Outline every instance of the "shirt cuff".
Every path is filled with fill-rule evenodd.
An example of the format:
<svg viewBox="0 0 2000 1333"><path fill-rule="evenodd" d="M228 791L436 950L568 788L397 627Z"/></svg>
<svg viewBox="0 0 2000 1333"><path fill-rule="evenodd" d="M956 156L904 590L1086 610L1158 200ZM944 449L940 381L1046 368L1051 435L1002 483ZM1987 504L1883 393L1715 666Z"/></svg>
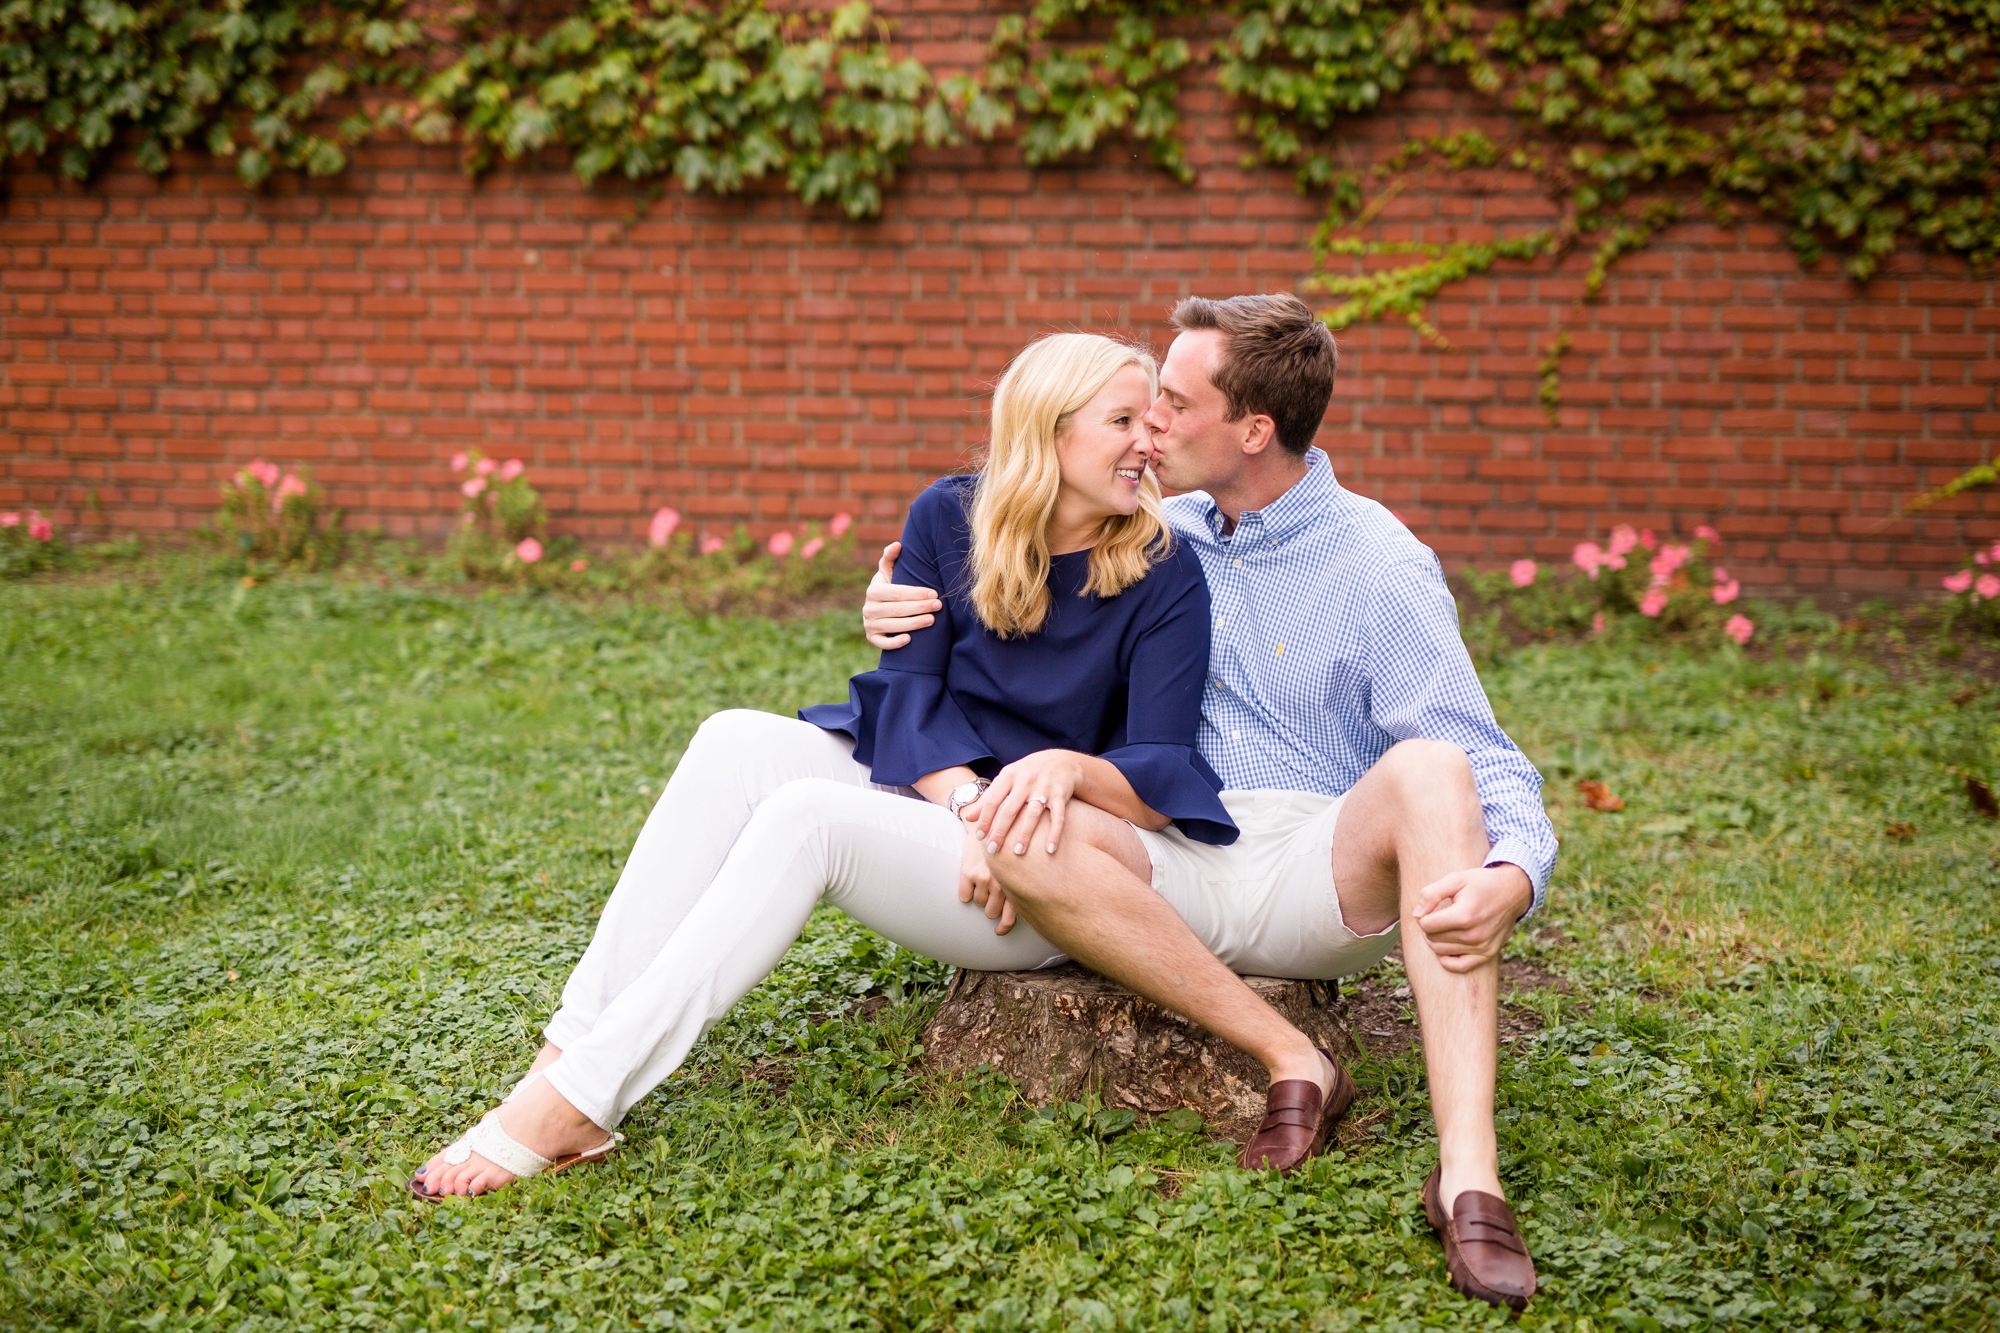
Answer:
<svg viewBox="0 0 2000 1333"><path fill-rule="evenodd" d="M1524 922L1536 914L1543 906L1546 887L1546 874L1538 875L1536 867L1540 862L1525 842L1517 838L1507 837L1494 844L1483 864L1487 869L1502 864L1511 864L1521 869L1530 879L1533 895L1530 907L1518 920Z"/></svg>

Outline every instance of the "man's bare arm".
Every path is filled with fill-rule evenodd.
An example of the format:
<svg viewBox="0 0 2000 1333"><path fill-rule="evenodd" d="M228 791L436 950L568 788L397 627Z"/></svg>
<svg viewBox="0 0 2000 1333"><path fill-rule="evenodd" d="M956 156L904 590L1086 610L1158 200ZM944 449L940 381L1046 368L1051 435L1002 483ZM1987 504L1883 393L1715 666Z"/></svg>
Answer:
<svg viewBox="0 0 2000 1333"><path fill-rule="evenodd" d="M893 567L901 549L900 542L892 542L883 549L877 572L867 589L863 617L864 632L872 645L885 650L899 648L908 643L910 631L928 627L935 622L933 613L943 608L937 592L928 588L893 584Z"/></svg>

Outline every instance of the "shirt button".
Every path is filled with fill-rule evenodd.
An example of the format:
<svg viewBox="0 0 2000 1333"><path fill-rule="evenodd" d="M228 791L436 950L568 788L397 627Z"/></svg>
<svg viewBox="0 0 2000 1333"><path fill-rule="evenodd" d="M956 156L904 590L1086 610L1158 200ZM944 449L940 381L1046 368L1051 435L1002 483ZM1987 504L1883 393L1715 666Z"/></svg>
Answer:
<svg viewBox="0 0 2000 1333"><path fill-rule="evenodd" d="M1242 560L1238 558L1233 561L1233 567L1240 568L1242 565Z"/></svg>
<svg viewBox="0 0 2000 1333"><path fill-rule="evenodd" d="M1240 740L1240 731L1231 731L1231 740L1233 741Z"/></svg>

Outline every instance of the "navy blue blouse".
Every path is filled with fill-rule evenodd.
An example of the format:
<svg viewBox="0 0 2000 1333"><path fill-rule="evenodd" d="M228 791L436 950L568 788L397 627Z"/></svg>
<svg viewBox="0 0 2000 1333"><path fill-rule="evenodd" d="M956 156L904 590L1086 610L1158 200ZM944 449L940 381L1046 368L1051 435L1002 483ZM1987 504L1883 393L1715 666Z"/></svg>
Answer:
<svg viewBox="0 0 2000 1333"><path fill-rule="evenodd" d="M907 646L882 653L879 669L851 678L849 702L805 708L800 718L855 739L854 758L870 766L876 783L906 787L925 775L962 764L989 778L1006 764L1047 748L1097 754L1118 767L1144 804L1173 820L1192 839L1221 846L1234 842L1238 831L1218 797L1222 782L1194 747L1209 656L1210 601L1198 559L1180 542L1137 583L1111 599L1081 592L1088 580L1088 551L1054 556L1050 576L1052 609L1039 633L1003 641L980 622L969 601L969 509L975 478L943 478L925 490L910 507L896 569L897 582L940 589L944 606L932 626L914 632Z"/></svg>

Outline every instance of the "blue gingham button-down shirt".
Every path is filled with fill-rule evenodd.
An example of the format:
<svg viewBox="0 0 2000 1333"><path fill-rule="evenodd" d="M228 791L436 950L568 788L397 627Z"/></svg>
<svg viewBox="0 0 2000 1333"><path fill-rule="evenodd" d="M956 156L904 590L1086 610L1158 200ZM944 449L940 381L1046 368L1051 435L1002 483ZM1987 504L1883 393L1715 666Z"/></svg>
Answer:
<svg viewBox="0 0 2000 1333"><path fill-rule="evenodd" d="M1453 742L1469 755L1492 848L1485 864L1513 863L1529 874L1540 910L1558 846L1540 797L1541 774L1498 725L1459 634L1457 610L1436 557L1380 504L1342 489L1323 451L1309 450L1307 475L1265 509L1243 512L1233 533L1223 535L1223 516L1204 492L1170 498L1164 507L1176 534L1200 555L1214 611L1210 671L1201 709L1198 748L1230 790L1275 789L1342 795L1397 741L1418 737Z"/></svg>

